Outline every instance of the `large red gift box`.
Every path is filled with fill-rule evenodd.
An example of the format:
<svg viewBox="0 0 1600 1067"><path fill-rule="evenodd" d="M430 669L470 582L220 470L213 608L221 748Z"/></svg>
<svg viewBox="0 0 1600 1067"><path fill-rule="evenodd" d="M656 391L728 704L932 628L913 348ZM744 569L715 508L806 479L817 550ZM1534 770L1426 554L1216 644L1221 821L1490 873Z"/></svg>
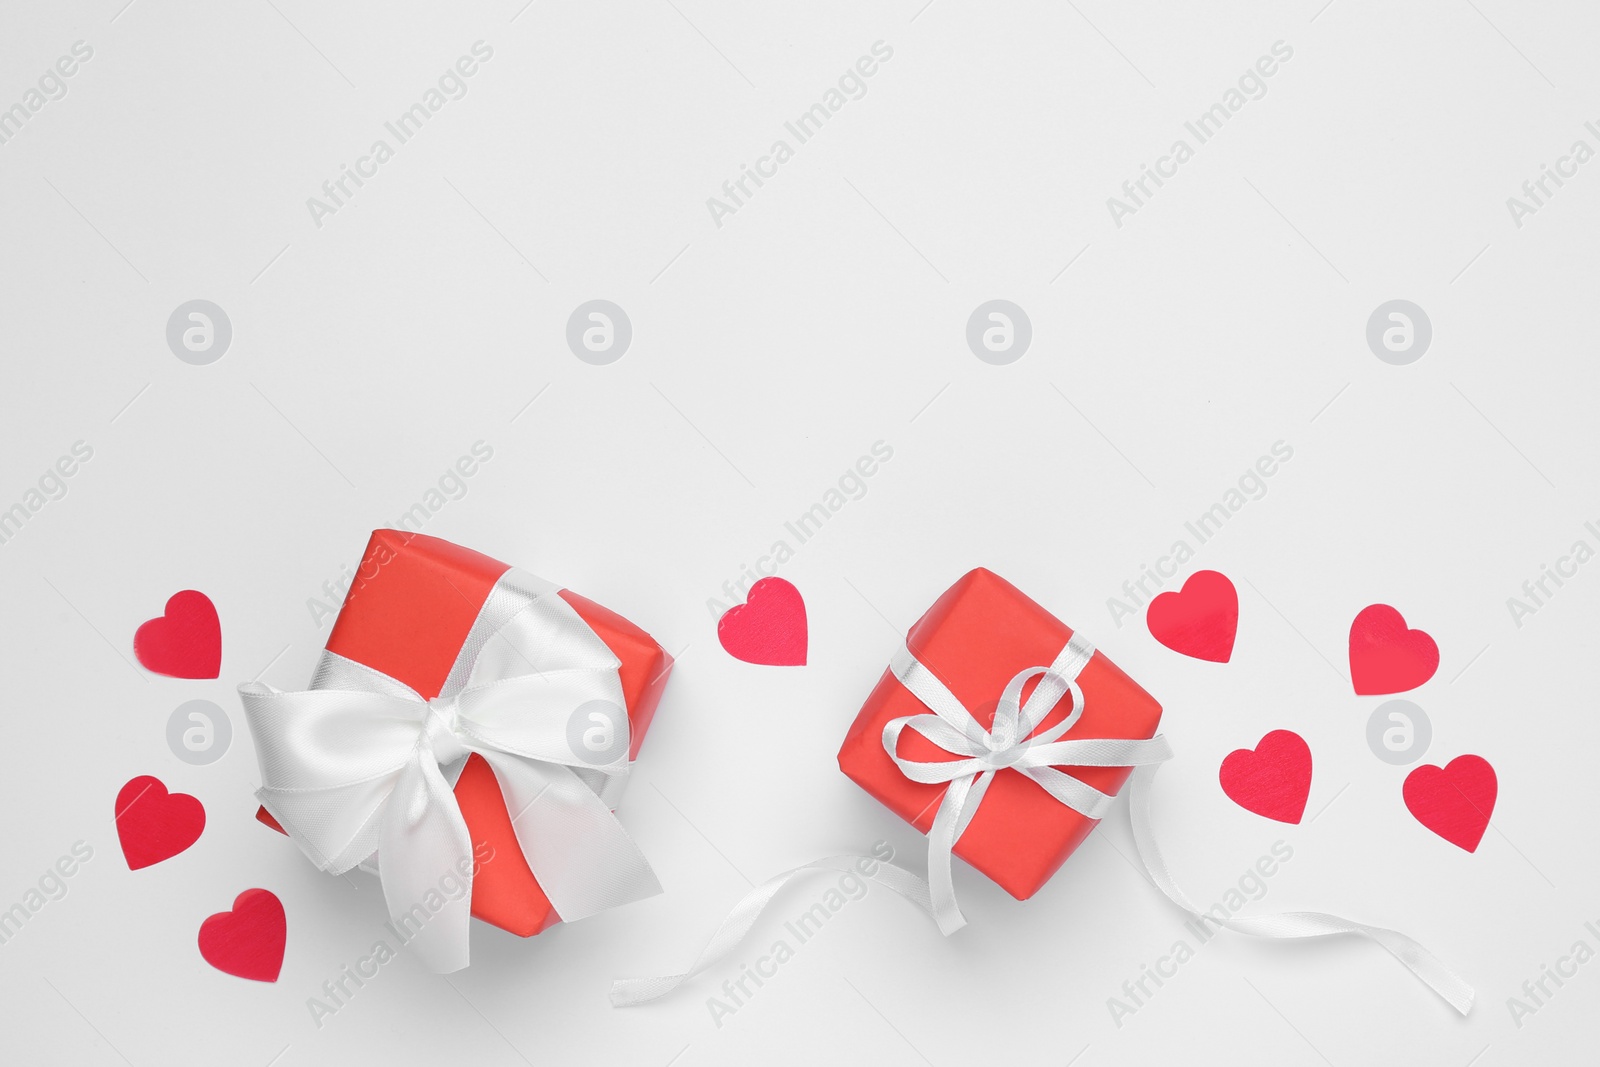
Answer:
<svg viewBox="0 0 1600 1067"><path fill-rule="evenodd" d="M906 642L914 657L936 675L987 730L991 726L1000 694L1018 671L1052 664L1074 631L1004 579L981 567L966 574L939 598L910 630ZM953 851L1019 900L1031 897L1060 867L1092 830L1096 822L1061 804L1025 775L1010 768L999 771ZM948 783L917 783L905 777L882 746L885 725L894 718L930 712L887 669L850 728L838 758L841 769L867 792L926 834ZM1098 650L1077 678L1085 699L1084 715L1062 738L1149 738L1155 734L1161 715L1160 705ZM1066 772L1109 795L1118 792L1132 771L1129 767L1067 767ZM901 733L897 753L903 758L932 762L956 758L913 730ZM1072 697L1068 694L1042 721L1035 734L1056 724L1070 713ZM1036 678L1023 689L1024 700L1038 682Z"/></svg>
<svg viewBox="0 0 1600 1067"><path fill-rule="evenodd" d="M328 651L373 668L408 685L427 700L438 695L473 624L496 582L511 566L438 538L395 530L375 530L326 644ZM487 763L475 754L470 756L453 790L478 856L491 847L494 861L480 864L473 879L471 915L522 937L535 935L560 921L521 853L497 780ZM617 614L564 588L559 594L621 661L620 676L630 727L630 760L635 758L662 695L673 658L642 629ZM256 818L282 832L274 818L262 808Z"/></svg>

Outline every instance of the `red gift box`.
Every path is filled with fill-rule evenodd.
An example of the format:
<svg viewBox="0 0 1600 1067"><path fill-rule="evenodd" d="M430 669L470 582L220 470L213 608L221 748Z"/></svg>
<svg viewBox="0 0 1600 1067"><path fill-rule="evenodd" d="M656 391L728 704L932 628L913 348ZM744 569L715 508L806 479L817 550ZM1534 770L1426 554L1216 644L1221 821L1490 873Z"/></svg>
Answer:
<svg viewBox="0 0 1600 1067"><path fill-rule="evenodd" d="M913 656L935 674L986 729L991 727L1000 695L1017 672L1053 663L1074 632L1007 581L981 567L964 575L930 607L908 633L907 644ZM1019 900L1031 897L1060 868L1097 822L1058 802L1024 774L1008 768L997 772L988 791L953 851ZM885 725L895 718L929 712L887 669L850 728L837 760L846 775L904 819L927 834L948 783L920 784L905 777L882 746ZM1161 706L1098 650L1077 677L1086 701L1083 716L1062 738L1151 738L1159 725ZM1067 773L1110 795L1118 792L1132 771L1124 767L1072 767ZM939 761L955 757L909 729L901 734L896 754L909 760ZM1035 730L1035 735L1062 721L1071 711L1071 695L1062 698ZM1024 701L1037 683L1037 678L1023 688Z"/></svg>
<svg viewBox="0 0 1600 1067"><path fill-rule="evenodd" d="M496 582L511 566L437 538L394 530L374 531L325 648L403 682L427 700L438 695L473 624ZM470 755L453 791L478 856L490 847L494 860L477 866L471 897L471 915L522 937L533 936L560 921L523 856L495 775L480 755ZM564 588L558 593L621 661L620 677L630 728L629 760L635 758L662 695L673 660L644 630L609 610ZM262 808L256 818L282 833L282 827Z"/></svg>

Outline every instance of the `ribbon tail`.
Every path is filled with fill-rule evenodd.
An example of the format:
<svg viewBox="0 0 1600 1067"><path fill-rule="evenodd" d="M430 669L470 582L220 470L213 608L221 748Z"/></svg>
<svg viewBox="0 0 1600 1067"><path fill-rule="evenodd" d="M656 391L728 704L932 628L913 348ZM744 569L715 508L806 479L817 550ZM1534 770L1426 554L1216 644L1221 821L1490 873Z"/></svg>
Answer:
<svg viewBox="0 0 1600 1067"><path fill-rule="evenodd" d="M966 922L957 902L953 881L952 860L954 845L967 828L993 777L992 770L952 779L941 802L927 836L929 849L928 867L934 917L942 934L948 936L965 926Z"/></svg>
<svg viewBox="0 0 1600 1067"><path fill-rule="evenodd" d="M494 751L480 750L497 776L522 854L560 919L569 922L662 893L661 885L647 860L605 802L566 766L531 761Z"/></svg>
<svg viewBox="0 0 1600 1067"><path fill-rule="evenodd" d="M337 837L326 831L331 819L325 818L328 811L348 812L352 808L344 802L353 793L371 793L367 783L361 783L352 789L331 788L319 790L303 789L280 789L264 786L256 790L255 797L319 870L337 875L359 866L375 852L382 819L381 807L368 817L365 824ZM340 851L331 854L325 850L331 837L336 841L346 837L350 840ZM308 834L302 829L307 826L315 827L319 834Z"/></svg>
<svg viewBox="0 0 1600 1067"><path fill-rule="evenodd" d="M825 858L805 864L775 876L758 886L737 903L724 919L688 970L678 975L615 980L609 993L613 1007L628 1007L658 999L705 971L739 945L749 933L762 913L784 887L798 876L818 870L838 871L860 875L898 894L932 915L934 910L929 884L905 869L870 856L845 855ZM877 864L870 874L863 872L862 865Z"/></svg>
<svg viewBox="0 0 1600 1067"><path fill-rule="evenodd" d="M1309 911L1225 919L1220 925L1251 936L1284 939L1356 934L1379 943L1461 1015L1469 1014L1476 994L1464 979L1415 940L1396 931L1366 925L1333 915ZM1175 883L1160 853L1150 821L1148 792L1158 767L1151 765L1137 767L1130 782L1130 817L1137 850L1148 875L1160 890L1180 908L1203 920L1217 921L1215 916L1200 911Z"/></svg>
<svg viewBox="0 0 1600 1067"><path fill-rule="evenodd" d="M471 837L451 789L429 753L421 749L402 771L388 802L380 832L379 867L386 903L396 933L431 971L448 974L466 967L470 956L470 905L473 869Z"/></svg>

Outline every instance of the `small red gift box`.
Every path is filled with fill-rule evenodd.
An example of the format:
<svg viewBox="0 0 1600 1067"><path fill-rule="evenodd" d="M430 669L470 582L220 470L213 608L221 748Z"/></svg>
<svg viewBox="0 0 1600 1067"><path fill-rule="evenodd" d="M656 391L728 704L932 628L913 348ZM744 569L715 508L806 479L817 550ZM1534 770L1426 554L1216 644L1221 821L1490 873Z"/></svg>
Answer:
<svg viewBox="0 0 1600 1067"><path fill-rule="evenodd" d="M405 683L427 700L438 695L469 632L496 582L511 566L437 538L394 530L375 530L326 644L327 651L357 662ZM522 855L495 773L476 753L469 758L453 790L478 856L490 847L494 860L478 867L472 884L471 915L522 937L532 936L560 921ZM663 693L673 658L641 628L607 609L563 588L559 594L621 662L620 677L630 728L629 760L635 758ZM274 818L262 808L256 818L282 832Z"/></svg>
<svg viewBox="0 0 1600 1067"><path fill-rule="evenodd" d="M981 567L964 575L930 607L908 633L907 646L916 659L934 673L986 729L991 727L1001 692L1017 672L1053 663L1074 632L1007 581ZM953 851L1018 899L1028 899L1052 876L1092 830L1096 822L1060 803L1021 772L1000 769ZM882 746L885 725L895 718L927 713L928 709L887 669L850 728L837 760L846 775L904 819L927 834L948 783L917 783L905 777ZM1077 677L1086 702L1082 717L1062 738L1151 738L1159 725L1161 706L1098 650ZM1067 773L1110 795L1118 792L1132 771L1125 767L1074 767ZM938 761L954 758L915 731L902 732L896 753L907 760ZM1040 723L1035 735L1062 721L1072 709L1068 695ZM1024 700L1037 683L1036 679L1023 689Z"/></svg>

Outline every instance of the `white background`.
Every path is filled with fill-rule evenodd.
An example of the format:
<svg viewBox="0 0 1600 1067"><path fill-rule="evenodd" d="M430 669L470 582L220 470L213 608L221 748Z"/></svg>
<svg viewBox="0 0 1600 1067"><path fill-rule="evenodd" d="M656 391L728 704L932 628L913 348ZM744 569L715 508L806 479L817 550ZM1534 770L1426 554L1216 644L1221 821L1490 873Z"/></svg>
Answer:
<svg viewBox="0 0 1600 1067"><path fill-rule="evenodd" d="M1505 202L1599 118L1595 14L1579 3L1079 4L638 2L417 4L106 2L6 6L0 29L0 107L10 106L79 39L94 55L0 152L0 508L12 505L79 439L94 457L0 552L6 743L0 751L0 908L14 903L78 839L95 858L0 951L0 1047L7 1062L81 1064L668 1063L1440 1064L1586 1063L1600 966L1591 963L1518 1028L1505 1003L1600 920L1591 682L1600 564L1591 564L1518 628L1505 603L1596 520L1595 231L1600 163L1591 163L1518 228ZM424 528L561 582L637 620L680 658L621 814L667 886L664 896L524 941L476 923L473 967L445 982L402 957L318 1029L305 1002L380 935L382 896L370 878L330 879L252 818L257 772L232 687L250 678L301 687L325 638L306 603L479 439L494 457ZM748 884L808 859L886 841L916 868L922 839L838 773L834 752L902 633L949 582L977 564L995 569L1088 636L1162 701L1178 757L1160 776L1155 817L1179 881L1209 903L1281 838L1295 851L1254 910L1324 909L1412 933L1477 985L1479 1006L1463 1021L1369 942L1279 946L1220 935L1119 1028L1106 1002L1182 936L1182 918L1130 867L1131 839L1120 811L1025 905L958 864L969 929L943 941L923 915L879 890L845 909L721 1028L706 1005L733 962L668 1001L622 1012L606 1004L611 978L679 970ZM1420 827L1400 802L1405 770L1374 758L1343 653L1350 619L1371 602L1392 603L1439 641L1440 671L1413 695L1435 726L1429 764L1476 752L1497 768L1501 798L1482 846L1470 856ZM1105 605L1280 439L1295 455L1193 561L1234 577L1243 609L1232 663L1186 661ZM806 596L810 665L764 669L723 653L707 605L880 439L894 456L782 571ZM1221 758L1280 726L1301 732L1316 755L1307 823L1284 827L1237 808L1217 786ZM272 889L288 909L289 949L276 985L229 978L199 959L196 928L252 885ZM141 773L202 799L209 823L196 846L159 866L128 872L110 818L118 788ZM223 618L222 678L184 682L132 665L132 632L183 587L206 591ZM481 39L494 58L336 214L315 225L305 202ZM1281 39L1294 56L1142 209L1116 227L1105 203ZM881 39L894 56L754 197L718 228L705 203ZM167 750L166 717L196 697L229 709L236 739L221 762L192 768ZM563 340L567 315L593 297L625 307L635 339L613 366L580 363ZM968 314L997 296L1027 309L1033 346L1009 367L980 363L964 342ZM1425 308L1435 339L1420 362L1390 367L1366 348L1367 316L1395 297ZM167 350L167 316L195 297L225 308L235 337L220 362L190 367ZM824 877L782 897L759 942L821 897Z"/></svg>

